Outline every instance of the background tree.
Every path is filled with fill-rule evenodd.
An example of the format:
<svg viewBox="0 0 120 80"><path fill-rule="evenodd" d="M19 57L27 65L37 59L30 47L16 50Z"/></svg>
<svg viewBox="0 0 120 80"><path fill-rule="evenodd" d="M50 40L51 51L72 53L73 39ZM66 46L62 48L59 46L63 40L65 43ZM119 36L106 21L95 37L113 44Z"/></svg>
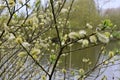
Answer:
<svg viewBox="0 0 120 80"><path fill-rule="evenodd" d="M86 23L92 23L90 24L94 25L98 24L99 20L99 15L96 8L95 1L93 0L78 0L74 3L73 7L70 17L71 26L78 27L78 26L81 27L85 27Z"/></svg>
<svg viewBox="0 0 120 80"><path fill-rule="evenodd" d="M111 9L106 9L104 13L104 16L102 17L108 18L118 26L120 26L119 22L120 23L119 21L120 17L119 18L120 14L119 15L120 11L120 8L109 8Z"/></svg>

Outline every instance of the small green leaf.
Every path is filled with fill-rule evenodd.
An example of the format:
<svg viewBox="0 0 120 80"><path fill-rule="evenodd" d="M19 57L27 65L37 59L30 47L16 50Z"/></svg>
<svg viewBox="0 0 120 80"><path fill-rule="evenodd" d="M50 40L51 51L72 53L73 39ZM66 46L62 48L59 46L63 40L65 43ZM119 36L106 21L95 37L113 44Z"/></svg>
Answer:
<svg viewBox="0 0 120 80"><path fill-rule="evenodd" d="M112 22L110 21L112 20L107 19L103 21L103 24L105 28L109 28L113 26Z"/></svg>
<svg viewBox="0 0 120 80"><path fill-rule="evenodd" d="M57 55L53 54L51 55L50 56L50 62L53 63L54 63L55 59L56 61L56 56Z"/></svg>

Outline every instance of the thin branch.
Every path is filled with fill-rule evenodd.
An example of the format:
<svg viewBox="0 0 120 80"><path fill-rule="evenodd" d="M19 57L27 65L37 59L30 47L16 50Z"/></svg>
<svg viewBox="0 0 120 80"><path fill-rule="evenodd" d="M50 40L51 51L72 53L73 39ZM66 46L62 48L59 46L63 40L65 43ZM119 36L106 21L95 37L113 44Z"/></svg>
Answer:
<svg viewBox="0 0 120 80"><path fill-rule="evenodd" d="M70 12L72 8L74 1L75 0L72 0L68 13L66 18L65 25L66 28L66 25L70 15Z"/></svg>
<svg viewBox="0 0 120 80"><path fill-rule="evenodd" d="M5 30L3 30L0 36L0 40L5 32Z"/></svg>
<svg viewBox="0 0 120 80"><path fill-rule="evenodd" d="M59 60L62 54L62 52L64 48L65 47L62 47L59 52L55 62L53 67L52 70L52 71L50 75L49 80L51 80L56 67Z"/></svg>
<svg viewBox="0 0 120 80"><path fill-rule="evenodd" d="M27 0L23 5L16 10L15 11L14 13L18 11L26 5L27 5L27 3L31 0Z"/></svg>
<svg viewBox="0 0 120 80"><path fill-rule="evenodd" d="M45 73L49 76L51 75L40 65L38 61L33 58L33 57L25 47L21 44L20 44L22 47L33 60Z"/></svg>
<svg viewBox="0 0 120 80"><path fill-rule="evenodd" d="M8 10L10 15L12 14L10 8L9 4L7 0L5 0Z"/></svg>
<svg viewBox="0 0 120 80"><path fill-rule="evenodd" d="M16 51L9 57L8 58L5 62L0 65L0 70L2 68L4 64L8 62L16 53L20 51L20 49L19 49Z"/></svg>
<svg viewBox="0 0 120 80"><path fill-rule="evenodd" d="M61 41L58 28L57 24L56 17L53 4L53 0L50 0L52 11L54 22L57 35L59 42L60 47L62 47L61 42Z"/></svg>
<svg viewBox="0 0 120 80"><path fill-rule="evenodd" d="M56 17L59 16L60 13L66 2L66 0L63 1L65 2L63 2L61 7L59 7L56 13Z"/></svg>

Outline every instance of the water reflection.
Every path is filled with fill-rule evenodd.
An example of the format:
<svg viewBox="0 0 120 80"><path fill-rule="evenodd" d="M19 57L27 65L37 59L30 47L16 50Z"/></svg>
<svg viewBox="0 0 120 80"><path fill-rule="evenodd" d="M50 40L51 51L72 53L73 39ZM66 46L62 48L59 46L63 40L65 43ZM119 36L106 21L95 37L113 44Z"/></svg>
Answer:
<svg viewBox="0 0 120 80"><path fill-rule="evenodd" d="M85 49L85 50L76 51L71 53L71 56L70 54L66 57L62 58L64 63L60 65L63 67L64 65L68 71L71 71L71 68L75 73L76 71L75 75L76 74L73 78L73 76L69 74L66 77L68 78L65 80L77 80L77 77L79 77L78 72L79 69L82 68L86 70L86 71L90 69L95 63L97 59L98 54L101 48L101 45L94 47ZM91 75L87 78L84 80L101 80L104 76L104 79L106 75L107 80L120 80L120 56L118 55L114 57L110 60L113 61L115 61L114 64L112 63L109 64L101 67L104 67L101 69L98 68L93 71ZM120 47L120 46L119 42L112 42L106 46L108 51L111 50L113 50ZM82 60L84 56L84 58L89 58L92 63L91 65L88 65L88 63L84 63ZM72 48L73 51L75 49L81 46L78 43L76 46L75 44ZM101 57L102 59L106 59L105 55L102 55ZM71 58L71 63L70 60L70 56ZM66 61L66 65L65 63L64 61ZM114 60L118 59L117 60L117 61ZM60 79L55 79L58 80ZM62 73L61 75L63 75Z"/></svg>
<svg viewBox="0 0 120 80"><path fill-rule="evenodd" d="M100 69L98 68L90 75L91 76L86 79L87 80L100 80L105 77L106 77L107 80L120 80L120 55L119 57L118 55L114 57L109 61L113 62L111 61L116 61L113 63L109 63L108 65L104 65L103 68Z"/></svg>

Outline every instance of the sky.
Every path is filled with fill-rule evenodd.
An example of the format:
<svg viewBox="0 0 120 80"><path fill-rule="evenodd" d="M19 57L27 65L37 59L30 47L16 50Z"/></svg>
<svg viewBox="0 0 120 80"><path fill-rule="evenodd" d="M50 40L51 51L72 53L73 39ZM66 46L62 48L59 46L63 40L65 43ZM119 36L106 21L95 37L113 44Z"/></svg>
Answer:
<svg viewBox="0 0 120 80"><path fill-rule="evenodd" d="M47 4L48 0L41 0L41 5L45 8L47 6L46 2Z"/></svg>
<svg viewBox="0 0 120 80"><path fill-rule="evenodd" d="M114 8L120 7L120 0L108 0L111 1L104 4L105 3L103 2L107 0L96 0L94 1L98 1L99 5L101 9ZM45 3L49 1L50 0L41 0L41 4L43 7L44 8L47 6L49 6ZM34 0L30 0L32 1L29 3L33 4ZM21 10L21 11L25 11L25 8L24 8L22 9ZM23 1L24 1L25 0L23 0ZM102 7L101 8L101 6L102 6Z"/></svg>
<svg viewBox="0 0 120 80"><path fill-rule="evenodd" d="M101 7L101 9L107 9L107 8L117 8L117 7L120 7L120 0L95 0L95 1L98 1L99 5ZM44 9L47 6L48 6L47 3L49 0L41 0L41 5L43 6ZM104 3L104 1L109 1L110 2ZM32 0L31 0L32 1ZM102 7L101 6L102 6Z"/></svg>
<svg viewBox="0 0 120 80"><path fill-rule="evenodd" d="M102 9L112 8L116 8L120 7L120 0L110 0L109 2L105 3L103 2L108 0L99 0L99 3L101 7L102 5ZM96 1L97 1L98 0L96 0Z"/></svg>
<svg viewBox="0 0 120 80"><path fill-rule="evenodd" d="M110 1L106 3L104 3L104 1L108 1L108 0L94 0L99 2L99 5L102 9L112 8L116 8L120 7L120 0L109 0ZM44 8L46 4L46 2L49 0L41 0L41 3ZM103 7L101 7L101 6L102 6Z"/></svg>

